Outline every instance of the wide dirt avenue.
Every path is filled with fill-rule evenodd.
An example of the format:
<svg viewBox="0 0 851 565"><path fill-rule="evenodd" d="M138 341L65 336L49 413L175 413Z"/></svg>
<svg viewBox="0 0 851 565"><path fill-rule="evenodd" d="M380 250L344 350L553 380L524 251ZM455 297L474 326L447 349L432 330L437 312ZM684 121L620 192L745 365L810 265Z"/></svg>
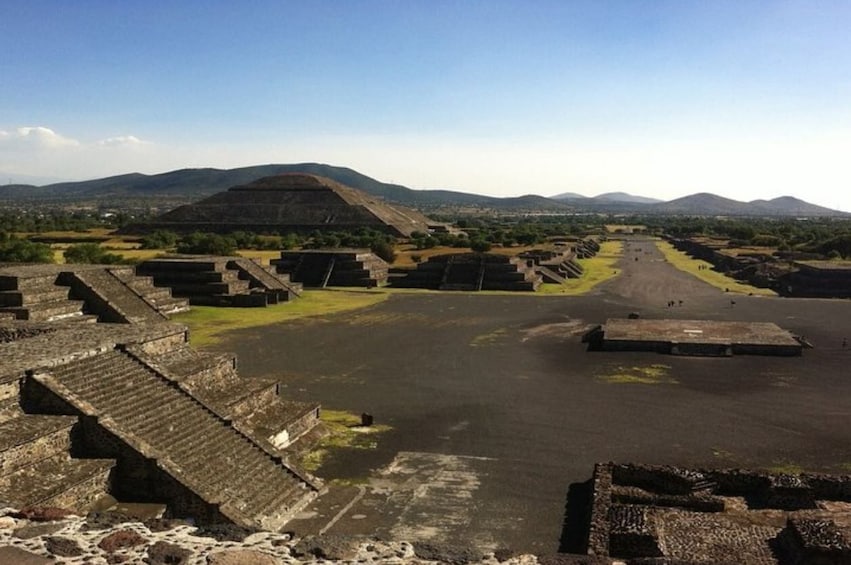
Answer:
<svg viewBox="0 0 851 565"><path fill-rule="evenodd" d="M617 276L583 297L437 293L396 294L373 308L234 332L218 347L237 353L242 376L278 376L288 397L319 402L327 409L373 413L376 424L388 424L393 430L373 436L375 448L337 450L316 473L332 484L331 492L290 525L295 531L374 535L467 544L486 551L502 547L543 554L559 549L568 488L589 478L595 462L611 461L722 467L760 467L793 471L797 469L851 473L851 350L842 347L843 337L851 337L851 301L788 299L728 294L668 265L651 239L626 240ZM642 317L773 322L814 344L800 357L683 357L633 352L589 352L580 339L585 330L612 317L625 317L633 311Z"/></svg>

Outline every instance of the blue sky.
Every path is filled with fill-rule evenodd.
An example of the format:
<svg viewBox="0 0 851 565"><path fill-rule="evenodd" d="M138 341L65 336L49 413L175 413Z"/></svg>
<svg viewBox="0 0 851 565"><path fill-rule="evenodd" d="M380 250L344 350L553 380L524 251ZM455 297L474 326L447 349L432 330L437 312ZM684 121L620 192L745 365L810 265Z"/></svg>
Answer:
<svg viewBox="0 0 851 565"><path fill-rule="evenodd" d="M0 5L0 180L83 179L135 171L153 173L186 167L233 167L253 164L313 161L351 167L372 177L417 188L446 188L496 195L625 192L668 199L705 190L741 200L792 195L829 207L851 210L851 2L810 0L789 2L719 1L382 1L220 2L4 0Z"/></svg>

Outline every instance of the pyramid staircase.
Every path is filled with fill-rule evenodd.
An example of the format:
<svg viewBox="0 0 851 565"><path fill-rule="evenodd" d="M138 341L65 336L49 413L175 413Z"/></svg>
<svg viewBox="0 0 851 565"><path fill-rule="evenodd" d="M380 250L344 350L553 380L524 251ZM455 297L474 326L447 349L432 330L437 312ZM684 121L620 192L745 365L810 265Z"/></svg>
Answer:
<svg viewBox="0 0 851 565"><path fill-rule="evenodd" d="M267 449L234 426L232 422L195 398L180 385L155 370L127 351L112 349L100 354L83 358L36 373L32 378L85 416L94 418L98 425L142 456L155 462L157 467L219 514L240 526L278 529L319 491L320 486L314 479L288 465L278 454Z"/></svg>
<svg viewBox="0 0 851 565"><path fill-rule="evenodd" d="M288 275L290 279L307 287L316 288L323 288L327 286L356 287L374 287L386 284L389 274L389 265L369 250L363 249L330 249L320 250L282 251L280 259L273 259L270 263L280 275Z"/></svg>

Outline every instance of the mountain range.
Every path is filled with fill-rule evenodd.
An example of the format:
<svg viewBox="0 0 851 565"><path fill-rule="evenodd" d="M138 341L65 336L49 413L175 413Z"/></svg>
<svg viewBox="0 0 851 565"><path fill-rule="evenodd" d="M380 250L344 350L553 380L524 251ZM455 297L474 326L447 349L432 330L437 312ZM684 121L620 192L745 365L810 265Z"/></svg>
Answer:
<svg viewBox="0 0 851 565"><path fill-rule="evenodd" d="M575 193L564 193L549 198L532 194L516 197L500 198L447 190L416 190L400 185L381 182L349 168L315 163L273 164L223 170L211 168L183 169L152 175L134 173L86 181L57 183L41 186L14 184L0 186L0 204L10 205L65 204L73 203L104 204L120 207L122 203L185 203L197 200L234 186L248 183L262 177L285 173L297 172L320 175L386 200L429 211L442 209L485 210L509 213L537 212L558 214L573 213L625 213L693 215L782 216L845 216L849 214L814 205L793 197L785 196L769 200L742 202L707 193L700 193L665 202L622 192L611 192L589 198Z"/></svg>

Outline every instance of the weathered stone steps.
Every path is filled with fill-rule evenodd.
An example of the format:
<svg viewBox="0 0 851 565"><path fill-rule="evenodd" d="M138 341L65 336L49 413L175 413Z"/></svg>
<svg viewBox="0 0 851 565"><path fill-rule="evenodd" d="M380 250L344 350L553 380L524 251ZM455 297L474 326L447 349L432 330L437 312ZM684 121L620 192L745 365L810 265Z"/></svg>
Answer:
<svg viewBox="0 0 851 565"><path fill-rule="evenodd" d="M84 313L83 310L84 302L79 300L68 300L64 299L55 301L34 303L21 307L6 307L0 308L0 312L10 312L15 314L16 318L20 320L39 321L56 321L78 317L82 317Z"/></svg>
<svg viewBox="0 0 851 565"><path fill-rule="evenodd" d="M158 459L163 469L177 474L179 480L200 494L214 492L245 515L234 517L237 522L248 520L248 524L267 523L267 514L277 516L281 524L289 509L297 506L309 492L305 481L237 430L228 422L210 411L174 383L159 375L130 355L114 350L104 354L79 360L51 371L60 384L68 388L72 394L87 402L100 416L109 417L103 425L116 425L123 433L136 438L154 450L151 455ZM85 374L100 374L99 380L87 379ZM281 498L281 491L290 493L287 497ZM272 508L272 504L280 504L280 508Z"/></svg>
<svg viewBox="0 0 851 565"><path fill-rule="evenodd" d="M130 289L162 313L168 315L186 311L190 308L188 299L172 296L171 288L155 286L153 277L138 275L132 267L124 268L110 268L109 272L119 279Z"/></svg>
<svg viewBox="0 0 851 565"><path fill-rule="evenodd" d="M118 278L106 270L81 270L65 273L60 278L62 283L72 288L73 294L87 301L90 309L96 312L103 321L118 323L156 323L165 321L166 317L149 304L128 287Z"/></svg>

